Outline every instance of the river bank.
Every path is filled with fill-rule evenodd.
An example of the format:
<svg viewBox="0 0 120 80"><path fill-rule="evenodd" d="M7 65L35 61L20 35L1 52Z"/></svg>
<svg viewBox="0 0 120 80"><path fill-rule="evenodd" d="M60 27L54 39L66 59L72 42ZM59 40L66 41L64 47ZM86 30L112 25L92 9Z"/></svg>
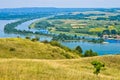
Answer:
<svg viewBox="0 0 120 80"><path fill-rule="evenodd" d="M73 49L77 46L78 46L78 45L82 47L83 51L91 49L96 52L100 54L98 55L112 54L119 54L120 52L120 44L117 40L117 42L109 40L104 42L109 42L109 44L105 44L95 43L80 41L74 41L64 42L60 42L61 44L70 48ZM3 25L1 25L0 29L1 31L0 30L0 35L1 39L3 36L4 38L7 37L5 38L10 37L15 37L19 36L25 38L26 36L26 35L12 34L8 34L4 33L4 25L7 24L8 21L10 24L11 22L9 22L9 19L7 22L5 20L6 23ZM20 28L24 30L25 29L29 27L27 26L31 24L31 20L30 22L28 21L19 25L19 30ZM40 34L39 38L40 36L40 41L48 40L49 41L53 38L51 37L42 35L42 37ZM32 37L36 37L33 35L28 35L28 36ZM4 20L0 22L2 24L4 22Z"/></svg>

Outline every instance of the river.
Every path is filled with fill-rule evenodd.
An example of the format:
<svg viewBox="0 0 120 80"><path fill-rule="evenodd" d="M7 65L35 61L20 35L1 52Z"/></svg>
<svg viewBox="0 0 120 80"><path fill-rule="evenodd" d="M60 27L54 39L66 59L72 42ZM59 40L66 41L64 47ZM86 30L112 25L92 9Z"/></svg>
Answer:
<svg viewBox="0 0 120 80"><path fill-rule="evenodd" d="M11 37L16 37L20 35L12 34L8 34L4 33L4 26L9 23L17 21L15 20L0 20L0 38L4 38L8 37L6 38Z"/></svg>
<svg viewBox="0 0 120 80"><path fill-rule="evenodd" d="M72 49L74 49L77 45L78 47L78 45L82 47L83 51L91 49L94 51L99 53L99 55L110 54L120 54L120 42L118 39L117 41L113 40L107 40L109 41L105 40L110 43L106 44L98 44L87 42L77 41L79 42L62 42L60 43ZM20 35L12 34L8 34L4 33L4 25L8 23L10 23L15 21L17 20L0 20L0 37L2 38L11 37L15 37L20 36L21 37L25 37L25 35ZM32 30L28 29L28 26L33 22L37 20L30 20L32 21L28 21L17 26L16 29L25 30L26 30L35 31L31 29ZM47 40L49 41L53 38L46 36L40 36L40 41ZM30 35L33 37L34 37L34 35Z"/></svg>
<svg viewBox="0 0 120 80"><path fill-rule="evenodd" d="M84 42L81 41L77 42L61 42L62 44L72 49L73 49L77 46L81 46L83 50L83 51L91 49L94 51L99 53L99 55L112 54L120 54L120 43L115 43L101 44L96 43Z"/></svg>

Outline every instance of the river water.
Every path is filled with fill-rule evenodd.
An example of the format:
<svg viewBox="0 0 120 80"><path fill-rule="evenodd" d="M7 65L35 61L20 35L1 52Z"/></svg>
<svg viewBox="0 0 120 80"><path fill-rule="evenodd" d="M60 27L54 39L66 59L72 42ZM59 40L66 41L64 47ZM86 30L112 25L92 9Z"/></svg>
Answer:
<svg viewBox="0 0 120 80"><path fill-rule="evenodd" d="M83 51L91 49L94 51L99 53L99 55L110 54L120 54L120 41L118 40L105 40L110 43L106 44L98 44L87 42L77 41L79 42L61 42L61 44L62 44L72 49L74 49L77 45L78 47L78 45L82 47ZM4 26L8 23L10 23L15 21L17 20L0 20L0 37L2 38L11 37L15 37L20 36L21 37L25 37L25 35L8 34L4 33ZM33 22L37 20L30 20L32 21L28 21L24 23L23 23L16 27L16 29L25 30L29 30L34 32L36 30L28 29L28 26ZM53 38L46 36L40 36L40 41L47 40L49 41ZM33 36L34 38L34 35Z"/></svg>
<svg viewBox="0 0 120 80"><path fill-rule="evenodd" d="M83 51L91 49L94 51L99 53L99 55L112 54L120 54L120 43L115 43L101 44L96 43L84 42L80 41L78 42L61 42L62 44L72 49L74 49L77 45L78 47L78 45L82 47Z"/></svg>
<svg viewBox="0 0 120 80"><path fill-rule="evenodd" d="M17 20L0 20L0 36L1 38L12 37L17 37L19 35L13 34L8 34L4 33L4 26L9 23L16 21Z"/></svg>

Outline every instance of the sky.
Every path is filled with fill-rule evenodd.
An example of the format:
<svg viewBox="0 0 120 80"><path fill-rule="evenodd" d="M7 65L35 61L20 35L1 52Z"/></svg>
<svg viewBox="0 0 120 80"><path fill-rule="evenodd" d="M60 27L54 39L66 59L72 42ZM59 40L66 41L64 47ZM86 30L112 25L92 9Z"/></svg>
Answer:
<svg viewBox="0 0 120 80"><path fill-rule="evenodd" d="M120 0L0 0L0 8L12 8L27 7L51 7L66 8L120 8Z"/></svg>

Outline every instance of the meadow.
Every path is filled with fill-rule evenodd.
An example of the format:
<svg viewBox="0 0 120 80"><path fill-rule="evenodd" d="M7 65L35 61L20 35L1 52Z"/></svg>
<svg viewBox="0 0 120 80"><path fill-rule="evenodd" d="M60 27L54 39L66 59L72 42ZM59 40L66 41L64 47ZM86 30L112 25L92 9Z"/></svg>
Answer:
<svg viewBox="0 0 120 80"><path fill-rule="evenodd" d="M43 59L45 60L37 59L18 59L14 58L4 59L0 59L0 80L119 80L120 78L120 65L119 59L120 61L120 56L118 55L114 56L110 56L94 57L85 58L75 59L69 59L53 60L49 60ZM91 63L94 60L98 60L105 63L105 68L102 69L100 74L98 76L94 74L93 73L94 69Z"/></svg>
<svg viewBox="0 0 120 80"><path fill-rule="evenodd" d="M28 39L14 38L2 38L4 39L0 39L0 80L119 80L120 78L120 55L111 55L92 57L81 57L76 54L69 51L67 51L59 47L50 45L50 44L43 43L36 41L32 41ZM99 75L98 76L93 73L94 69L93 65L90 63L93 61L99 61L105 63L105 67L101 69L101 71Z"/></svg>

